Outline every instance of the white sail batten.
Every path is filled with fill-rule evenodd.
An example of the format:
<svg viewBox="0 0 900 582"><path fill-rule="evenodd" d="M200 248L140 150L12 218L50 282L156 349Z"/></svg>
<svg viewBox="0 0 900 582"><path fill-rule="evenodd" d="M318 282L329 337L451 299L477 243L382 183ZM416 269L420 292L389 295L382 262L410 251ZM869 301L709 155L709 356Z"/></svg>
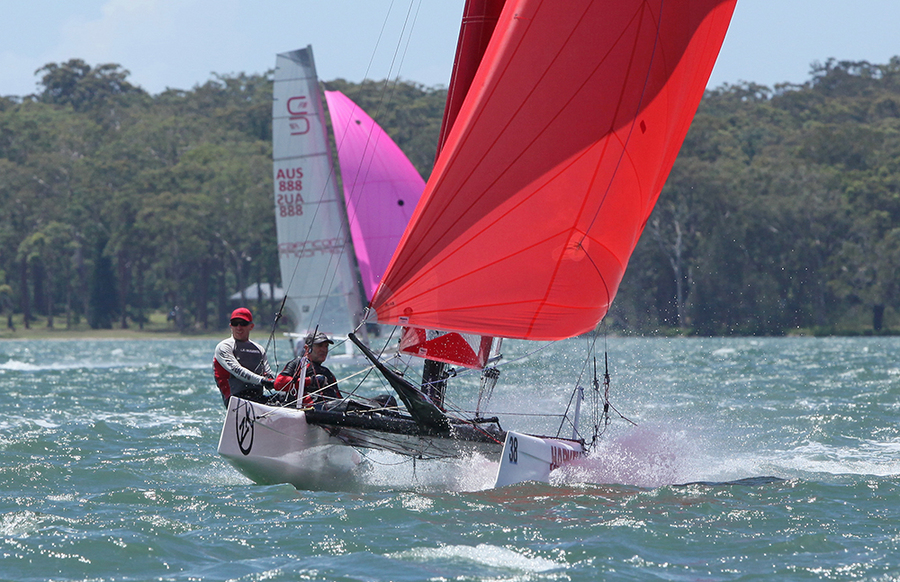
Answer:
<svg viewBox="0 0 900 582"><path fill-rule="evenodd" d="M324 110L311 47L277 55L274 84L273 119L274 196L279 259L283 285L287 296L285 307L295 323L297 331L302 333L316 328L328 334L345 334L351 332L362 317L363 302L341 194L338 187L328 139Z"/></svg>

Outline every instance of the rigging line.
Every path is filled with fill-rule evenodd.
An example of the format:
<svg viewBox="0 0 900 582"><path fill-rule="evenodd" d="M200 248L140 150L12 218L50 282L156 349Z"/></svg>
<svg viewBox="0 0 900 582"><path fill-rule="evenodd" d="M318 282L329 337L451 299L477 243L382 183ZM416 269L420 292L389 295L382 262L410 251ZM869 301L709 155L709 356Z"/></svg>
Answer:
<svg viewBox="0 0 900 582"><path fill-rule="evenodd" d="M363 192L360 183L366 181L375 161L374 152L382 135L373 131L375 124L375 117L379 117L389 104L394 101L400 76L400 72L410 41L421 4L421 0L417 4L413 1L410 2L397 44L395 48L389 70L382 87L378 106L372 117L373 125L367 133L362 156L359 164L355 169L352 189L347 192L345 171L352 171L352 168L341 168L345 194L350 204L344 206L347 218L347 227L356 219L356 201L363 197ZM360 289L363 298L364 314L356 324L354 331L358 331L366 320L369 311L367 295L364 288ZM352 126L352 118L348 116L339 141L335 135L336 144L343 142ZM406 34L406 43L397 65L397 56L403 43L403 35ZM395 82L391 84L390 77L396 65L397 75ZM367 77L374 58L374 52L366 72ZM415 5L416 9L411 24L409 19ZM354 108L363 111L361 107L354 103ZM343 246L340 252L341 257L346 250ZM335 279L337 275L334 271L330 281ZM382 35L387 21L387 16L382 28ZM356 261L355 256L349 260ZM409 34L405 33L409 27ZM388 87L392 87L389 93Z"/></svg>
<svg viewBox="0 0 900 582"><path fill-rule="evenodd" d="M491 412L482 411L482 414L489 414L507 416L513 416L537 418L564 418L565 414L533 413L525 413L497 411L489 411ZM459 412L466 414L476 414L478 411L460 409Z"/></svg>
<svg viewBox="0 0 900 582"><path fill-rule="evenodd" d="M347 382L353 378L360 375L365 375L366 377L370 374L372 370L376 369L374 365L369 366L364 368L347 376L338 379L335 385L339 385L340 383ZM345 401L349 401L351 398L356 397L356 392L361 388L362 382L366 380L365 376L360 382L356 383L356 386L351 391L344 395L340 400ZM360 395L359 398L363 398Z"/></svg>
<svg viewBox="0 0 900 582"><path fill-rule="evenodd" d="M560 426L557 431L556 437L559 438L561 434L566 421L567 419L574 426L575 423L569 417L569 411L576 396L578 392L578 388L577 384L574 390L573 390L566 408L565 412L561 416Z"/></svg>
<svg viewBox="0 0 900 582"><path fill-rule="evenodd" d="M275 334L278 323L282 316L287 297L287 293L284 293L280 306L274 315L274 319L272 323L270 332L263 351L265 355L269 353L269 347L272 346L272 350L275 367L274 369L278 369L277 354L275 339ZM274 295L273 290L273 284L270 282L270 294Z"/></svg>
<svg viewBox="0 0 900 582"><path fill-rule="evenodd" d="M580 384L582 381L587 371L590 364L590 359L593 354L596 353L596 343L598 338L598 334L594 334L592 339L589 343L587 353L584 360L581 370L576 380L576 384Z"/></svg>
<svg viewBox="0 0 900 582"><path fill-rule="evenodd" d="M596 344L600 334L595 334L589 344L588 350L581 369L575 383L575 388L572 393L561 422L557 435L561 434L565 420L567 419L570 408L578 390L578 386L581 385L583 379L589 367L592 355L596 353ZM604 325L604 341L607 342L606 329ZM608 398L606 398L604 403L609 404ZM605 350L609 347L605 342ZM622 419L629 420L623 416ZM598 404L595 401L595 408ZM596 412L592 410L592 415ZM578 426L574 428L578 431Z"/></svg>
<svg viewBox="0 0 900 582"><path fill-rule="evenodd" d="M364 79L367 78L374 62L376 52L385 32L390 15L394 5L394 1L392 0L389 6L377 38L364 74Z"/></svg>
<svg viewBox="0 0 900 582"><path fill-rule="evenodd" d="M621 419L624 420L629 423L633 426L638 426L638 424L627 417L626 417L619 411L616 408L612 403L609 403L609 407L618 414Z"/></svg>
<svg viewBox="0 0 900 582"><path fill-rule="evenodd" d="M520 416L526 418L565 418L566 414L551 414L531 412L515 412L493 411L488 412L482 411L482 414L491 414L499 416ZM468 414L474 414L478 410L460 410L460 412Z"/></svg>

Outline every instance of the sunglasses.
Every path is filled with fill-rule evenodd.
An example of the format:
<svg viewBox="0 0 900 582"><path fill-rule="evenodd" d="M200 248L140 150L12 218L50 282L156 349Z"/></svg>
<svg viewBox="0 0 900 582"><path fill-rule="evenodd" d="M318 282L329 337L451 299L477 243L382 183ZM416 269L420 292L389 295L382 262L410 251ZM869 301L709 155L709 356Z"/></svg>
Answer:
<svg viewBox="0 0 900 582"><path fill-rule="evenodd" d="M230 322L231 326L236 327L242 327L249 326L250 322L240 319L232 319Z"/></svg>

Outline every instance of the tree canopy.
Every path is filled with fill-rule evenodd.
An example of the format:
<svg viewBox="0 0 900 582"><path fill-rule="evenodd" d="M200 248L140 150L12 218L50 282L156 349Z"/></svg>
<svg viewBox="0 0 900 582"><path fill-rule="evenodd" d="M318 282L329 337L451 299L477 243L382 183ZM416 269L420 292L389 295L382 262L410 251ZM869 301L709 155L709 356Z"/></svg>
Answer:
<svg viewBox="0 0 900 582"><path fill-rule="evenodd" d="M271 74L219 76L193 88L150 95L128 81L128 71L115 64L92 66L76 59L40 68L40 90L33 96L0 98L0 294L1 313L52 326L89 322L94 327L141 326L150 311L166 310L183 331L223 326L230 308L228 296L256 282L279 283L272 194ZM900 57L883 64L829 61L815 66L806 84L769 87L746 83L708 91L628 269L607 322L614 329L645 334L671 330L699 334L783 334L799 328L824 333L877 332L900 327L900 83ZM389 133L425 178L430 174L447 91L401 81L352 83L339 79L322 85L351 97Z"/></svg>
<svg viewBox="0 0 900 582"><path fill-rule="evenodd" d="M810 80L802 85L781 84L773 89L749 83L708 90L624 280L613 319L622 327L650 330L678 326L699 334L782 334L799 328L824 333L882 331L889 321L896 329L900 299L897 243L900 209L900 57L885 64L828 61L814 66Z"/></svg>

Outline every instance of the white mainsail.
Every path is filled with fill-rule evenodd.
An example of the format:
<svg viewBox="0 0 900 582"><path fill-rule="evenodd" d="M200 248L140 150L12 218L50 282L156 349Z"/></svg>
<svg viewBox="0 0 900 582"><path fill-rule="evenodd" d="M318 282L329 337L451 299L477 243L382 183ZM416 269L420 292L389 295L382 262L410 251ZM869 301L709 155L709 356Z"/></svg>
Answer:
<svg viewBox="0 0 900 582"><path fill-rule="evenodd" d="M344 205L335 177L335 171L327 136L326 122L311 47L277 55L274 82L273 121L273 169L277 236L282 283L287 295L285 307L295 323L297 333L304 333L317 327L325 333L343 335L353 331L362 317L363 303L355 256L352 250Z"/></svg>

